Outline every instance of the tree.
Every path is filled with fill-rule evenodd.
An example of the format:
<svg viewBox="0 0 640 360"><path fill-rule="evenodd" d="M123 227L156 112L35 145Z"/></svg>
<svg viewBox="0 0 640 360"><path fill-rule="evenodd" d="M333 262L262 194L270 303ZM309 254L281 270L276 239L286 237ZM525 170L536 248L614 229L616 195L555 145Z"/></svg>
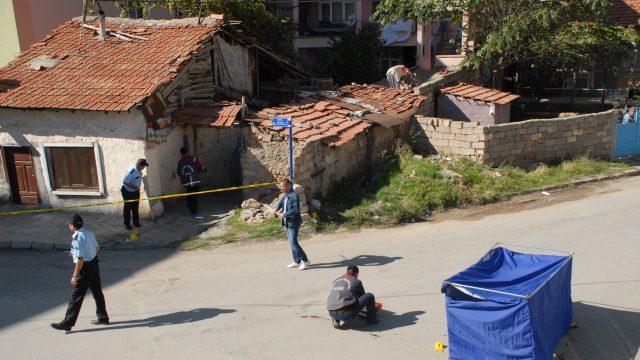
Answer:
<svg viewBox="0 0 640 360"><path fill-rule="evenodd" d="M241 26L245 28L247 36L254 37L259 43L271 47L286 57L293 59L295 54L293 43L293 34L296 27L289 18L279 18L265 2L259 1L215 0L159 0L152 2L145 0L118 0L114 3L123 11L123 17L129 9L143 9L144 15L152 7L163 7L170 10L175 17L206 16L212 13L222 13L230 19L241 21Z"/></svg>
<svg viewBox="0 0 640 360"><path fill-rule="evenodd" d="M495 86L499 86L503 71L515 64L530 62L555 65L570 62L574 59L572 52L580 52L585 56L596 55L605 49L597 47L606 44L601 43L595 46L581 46L567 42L566 51L558 51L555 41L580 35L571 24L592 24L602 30L601 34L610 34L622 29L606 23L606 11L610 4L609 0L435 0L381 0L374 15L382 24L403 19L410 19L422 22L432 21L450 12L466 13L470 20L470 24L465 30L475 46L466 48L467 54L465 65L472 69L489 69L486 81ZM615 41L607 47L607 52L617 46L617 51L629 48L624 42Z"/></svg>
<svg viewBox="0 0 640 360"><path fill-rule="evenodd" d="M341 34L339 38L331 39L332 47L327 49L319 58L322 62L317 72L323 75L330 75L336 83L342 85L354 82L362 84L367 83L376 82L381 78L380 57L382 50L382 43L378 26L374 24L363 24L362 28L358 31L354 28L348 28Z"/></svg>

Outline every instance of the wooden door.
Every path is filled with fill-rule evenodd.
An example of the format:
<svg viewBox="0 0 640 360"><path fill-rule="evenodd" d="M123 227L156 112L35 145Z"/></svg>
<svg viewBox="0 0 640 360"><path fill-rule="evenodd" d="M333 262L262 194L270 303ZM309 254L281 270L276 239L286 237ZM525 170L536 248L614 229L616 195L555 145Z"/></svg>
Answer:
<svg viewBox="0 0 640 360"><path fill-rule="evenodd" d="M38 195L38 191L33 160L29 147L4 147L4 154L6 167L12 194L12 201L17 204L27 204L34 205L39 203Z"/></svg>

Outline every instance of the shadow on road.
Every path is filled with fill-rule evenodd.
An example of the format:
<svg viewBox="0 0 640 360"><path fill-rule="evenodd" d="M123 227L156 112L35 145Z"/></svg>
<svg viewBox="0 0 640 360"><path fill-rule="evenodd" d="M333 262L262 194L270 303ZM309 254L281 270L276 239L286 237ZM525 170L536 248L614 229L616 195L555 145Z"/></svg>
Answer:
<svg viewBox="0 0 640 360"><path fill-rule="evenodd" d="M398 328L415 325L418 319L418 316L424 314L426 311L413 311L400 314L382 309L380 310L378 315L380 322L374 325L367 325L364 319L359 317L348 321L345 328L349 328L358 331L377 332L381 332Z"/></svg>
<svg viewBox="0 0 640 360"><path fill-rule="evenodd" d="M185 311L176 312L142 319L112 322L107 326L103 326L84 330L74 331L72 333L92 332L124 329L140 327L154 327L190 323L209 319L221 314L232 313L237 310L231 309L202 308Z"/></svg>
<svg viewBox="0 0 640 360"><path fill-rule="evenodd" d="M363 266L381 266L386 265L395 261L402 259L402 257L392 257L373 255L360 255L349 259L345 259L337 262L325 263L312 264L311 269L316 269L337 268L346 267L350 265Z"/></svg>
<svg viewBox="0 0 640 360"><path fill-rule="evenodd" d="M573 304L574 320L580 325L572 330L561 341L556 350L559 359L570 360L588 359L593 360L625 360L634 359L640 348L640 308L624 308L589 302L576 302Z"/></svg>

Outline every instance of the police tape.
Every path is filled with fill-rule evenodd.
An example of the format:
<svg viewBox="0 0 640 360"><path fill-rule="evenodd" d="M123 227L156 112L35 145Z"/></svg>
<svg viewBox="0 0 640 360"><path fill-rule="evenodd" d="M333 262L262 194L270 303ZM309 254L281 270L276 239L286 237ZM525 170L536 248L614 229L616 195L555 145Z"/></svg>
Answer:
<svg viewBox="0 0 640 360"><path fill-rule="evenodd" d="M230 191L251 189L275 185L278 183L274 181L275 182L269 182L254 184L231 187L199 191L195 192L161 195L145 198L130 200L122 200L106 202L101 202L52 208L28 210L11 211L0 213L0 218L10 216L32 214L38 214L84 208L119 204L123 203L141 201L154 201L166 199L192 196L206 194Z"/></svg>

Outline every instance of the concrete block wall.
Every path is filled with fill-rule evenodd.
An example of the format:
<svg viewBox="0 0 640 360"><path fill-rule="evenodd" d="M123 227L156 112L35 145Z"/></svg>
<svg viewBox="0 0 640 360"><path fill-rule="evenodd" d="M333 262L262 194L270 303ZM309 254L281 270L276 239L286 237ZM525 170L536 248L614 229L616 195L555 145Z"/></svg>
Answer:
<svg viewBox="0 0 640 360"><path fill-rule="evenodd" d="M442 76L440 75L435 75L429 80L414 88L414 93L427 97L424 104L424 108L418 113L427 116L436 116L435 104L437 96L436 91L444 87L456 85L462 82L469 83L475 83L479 77L479 72L459 70Z"/></svg>
<svg viewBox="0 0 640 360"><path fill-rule="evenodd" d="M498 125L486 125L476 122L463 122L431 117L416 117L410 135L413 147L418 152L425 154L435 153L457 155L466 155L479 162L490 164L505 163L521 166L543 161L552 161L579 156L587 156L595 158L609 158L613 155L615 144L617 119L613 110L607 112L552 119L538 119Z"/></svg>

